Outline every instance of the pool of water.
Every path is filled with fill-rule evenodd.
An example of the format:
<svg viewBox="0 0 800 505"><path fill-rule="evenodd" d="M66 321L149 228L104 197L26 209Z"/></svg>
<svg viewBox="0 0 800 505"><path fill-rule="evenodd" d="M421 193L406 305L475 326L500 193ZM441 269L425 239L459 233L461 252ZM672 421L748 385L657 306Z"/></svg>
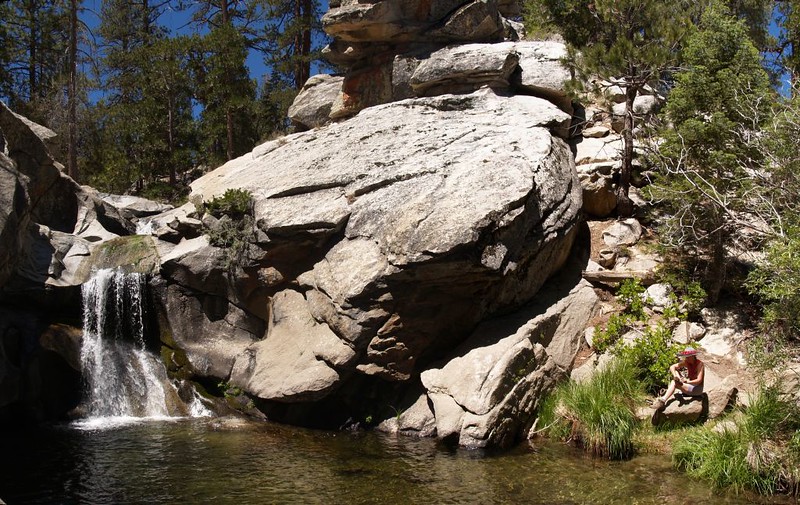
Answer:
<svg viewBox="0 0 800 505"><path fill-rule="evenodd" d="M740 504L756 502L753 496L719 494L673 470L665 456L642 456L623 463L591 459L569 447L554 443L524 444L513 450L496 454L445 447L432 440L374 433L320 432L270 424L230 427L208 418L57 426L24 431L5 430L0 436L0 498L10 505L62 503L119 504L129 503L300 504L423 504ZM779 498L757 503L790 503Z"/></svg>

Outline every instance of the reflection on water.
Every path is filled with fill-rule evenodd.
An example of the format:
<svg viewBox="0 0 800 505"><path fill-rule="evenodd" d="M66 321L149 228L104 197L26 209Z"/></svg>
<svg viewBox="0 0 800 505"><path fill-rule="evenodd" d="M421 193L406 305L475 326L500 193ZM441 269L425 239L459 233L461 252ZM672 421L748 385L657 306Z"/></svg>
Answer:
<svg viewBox="0 0 800 505"><path fill-rule="evenodd" d="M495 455L444 447L431 440L367 433L342 433L320 432L263 424L232 430L218 428L214 421L185 419L181 421L134 423L103 430L66 426L20 433L0 433L0 498L12 505L28 503L174 503L255 504L266 503L373 504L383 503L580 504L672 504L709 503L732 504L753 503L752 497L719 495L673 471L665 457L643 456L626 463L591 460L562 445L548 443Z"/></svg>

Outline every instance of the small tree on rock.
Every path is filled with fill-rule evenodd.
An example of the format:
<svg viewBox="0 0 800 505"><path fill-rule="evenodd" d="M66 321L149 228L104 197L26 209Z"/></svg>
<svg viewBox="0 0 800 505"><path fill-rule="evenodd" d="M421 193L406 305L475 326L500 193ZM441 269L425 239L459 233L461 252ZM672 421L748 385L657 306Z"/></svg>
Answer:
<svg viewBox="0 0 800 505"><path fill-rule="evenodd" d="M698 28L688 37L684 51L684 70L675 75L675 83L664 111L665 127L660 134L663 140L658 149L662 174L651 187L651 194L668 216L661 228L662 238L678 257L695 259L698 264L705 265L703 277L710 305L716 303L724 283L728 254L737 230L748 223L748 213L753 205L753 173L760 167L763 157L756 144L759 122L768 116L772 94L768 74L763 68L760 54L748 36L746 24L732 16L722 3L713 3L702 15Z"/></svg>
<svg viewBox="0 0 800 505"><path fill-rule="evenodd" d="M547 25L555 27L564 37L570 48L569 65L574 69L575 83L579 85L599 79L617 82L625 91L625 104L622 166L617 190L618 214L629 217L633 212L633 204L628 196L634 155L633 134L635 123L634 100L647 85L657 85L667 71L676 65L681 41L691 23L694 2L683 0L529 0L527 24L534 32Z"/></svg>

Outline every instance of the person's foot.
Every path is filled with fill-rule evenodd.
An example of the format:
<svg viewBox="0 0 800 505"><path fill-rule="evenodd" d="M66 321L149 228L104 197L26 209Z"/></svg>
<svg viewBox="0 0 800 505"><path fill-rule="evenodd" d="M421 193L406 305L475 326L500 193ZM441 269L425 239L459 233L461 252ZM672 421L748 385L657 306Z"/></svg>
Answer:
<svg viewBox="0 0 800 505"><path fill-rule="evenodd" d="M654 400L652 404L652 408L655 410L661 410L665 408L665 402L662 398L658 398Z"/></svg>

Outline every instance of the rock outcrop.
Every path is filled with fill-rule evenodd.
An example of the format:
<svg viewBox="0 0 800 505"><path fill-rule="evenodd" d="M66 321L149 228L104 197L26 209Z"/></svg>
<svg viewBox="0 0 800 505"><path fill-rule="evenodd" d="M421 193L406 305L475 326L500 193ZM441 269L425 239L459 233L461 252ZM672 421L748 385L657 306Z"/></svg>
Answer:
<svg viewBox="0 0 800 505"><path fill-rule="evenodd" d="M486 316L525 304L569 256L580 216L580 195L567 144L549 132L570 118L549 102L530 96L502 97L487 89L466 95L448 95L401 101L364 110L357 119L270 142L192 183L192 199L209 200L230 188L246 189L254 194L257 250L244 270L258 285L259 298L268 302L259 315L265 314L265 335L252 335L260 341L239 349L230 378L263 400L306 401L336 389L353 372L404 381L419 373L417 364L436 357L466 336ZM248 292L227 288L222 271L214 274L206 257L215 249L206 244L190 249L187 242L164 256L162 274L183 289L212 293L223 305L248 306ZM307 342L296 356L280 341L302 332ZM309 370L320 368L313 385L286 370ZM177 342L188 339L174 329L171 334Z"/></svg>
<svg viewBox="0 0 800 505"><path fill-rule="evenodd" d="M433 405L431 415L439 438L456 437L460 445L468 447L506 447L526 435L532 426L539 403L554 386L565 379L581 346L586 321L593 316L598 305L598 299L590 285L584 282L574 285L574 279L567 278L565 283L556 283L538 297L537 303L512 315L492 320L480 325L467 340L446 357L443 366L434 366L423 372L421 378L429 404ZM402 413L392 428L409 430L406 420L407 414ZM559 292L566 286L575 286L567 293Z"/></svg>
<svg viewBox="0 0 800 505"><path fill-rule="evenodd" d="M271 419L330 427L368 419L385 429L452 439L468 447L502 447L526 436L541 397L569 373L598 300L579 274L586 261L586 247L573 247L582 231L581 190L570 145L573 109L564 89L569 76L559 63L565 49L561 43L519 41L520 26L505 17L515 15L515 4L484 1L359 3L347 0L334 4L322 22L335 39L327 53L346 68L343 78L319 77L310 80L289 113L302 131L264 144L193 182L189 203L172 210L148 202L94 193L67 178L30 129L20 129L14 116L0 112L10 157L0 157L6 180L0 197L0 234L10 246L0 248L0 286L11 297L19 278L33 286L79 287L92 267L126 263L135 255L137 268L149 273L164 362L176 376L243 390ZM203 204L232 189L245 190L253 197L252 216L239 223L205 214ZM409 406L394 427L376 404ZM235 248L210 237L225 226L237 233ZM46 343L72 360L68 345L57 345L50 336ZM27 265L8 251L33 250ZM132 236L137 221L150 236Z"/></svg>
<svg viewBox="0 0 800 505"><path fill-rule="evenodd" d="M45 143L52 133L12 112L0 102L0 130L5 139L8 155L0 153L0 178L0 235L3 245L0 249L0 299L13 299L21 294L39 297L44 294L47 287L77 287L87 279L78 266L89 253L93 243L133 232L134 226L113 206L104 201L92 191L83 188L63 173L63 166L53 159Z"/></svg>

